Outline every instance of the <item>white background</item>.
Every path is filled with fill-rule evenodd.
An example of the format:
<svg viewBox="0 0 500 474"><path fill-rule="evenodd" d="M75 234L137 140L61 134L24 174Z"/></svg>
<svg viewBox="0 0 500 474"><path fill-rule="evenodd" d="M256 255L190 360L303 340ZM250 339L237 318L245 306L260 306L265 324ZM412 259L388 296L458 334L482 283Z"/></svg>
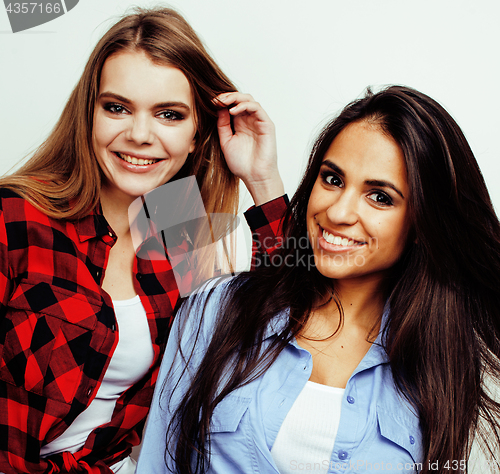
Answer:
<svg viewBox="0 0 500 474"><path fill-rule="evenodd" d="M60 18L26 32L12 34L4 6L0 5L0 174L5 173L42 142L54 125L97 39L132 5L148 6L162 4L176 7L197 31L223 69L242 91L252 93L263 105L277 126L280 167L287 191L293 193L301 176L311 142L327 119L347 103L360 95L367 85L402 84L419 89L442 103L463 128L484 174L496 209L500 210L500 166L498 156L500 128L500 27L500 0L177 0L168 3L122 0L81 0L75 8ZM242 210L251 202L247 195L241 204Z"/></svg>
<svg viewBox="0 0 500 474"><path fill-rule="evenodd" d="M499 64L500 28L500 2L496 0L263 0L173 0L167 3L123 0L81 0L77 6L62 17L28 31L12 34L5 9L0 4L0 174L6 172L41 142L54 125L96 41L121 15L133 6L169 5L179 10L199 34L221 67L242 91L251 93L266 109L277 126L280 167L288 193L293 194L303 170L311 143L325 121L347 103L360 96L367 85L404 84L419 89L442 103L462 127L479 162L497 210L500 206L498 139L500 128L500 68ZM242 209L251 204L248 194L241 202Z"/></svg>

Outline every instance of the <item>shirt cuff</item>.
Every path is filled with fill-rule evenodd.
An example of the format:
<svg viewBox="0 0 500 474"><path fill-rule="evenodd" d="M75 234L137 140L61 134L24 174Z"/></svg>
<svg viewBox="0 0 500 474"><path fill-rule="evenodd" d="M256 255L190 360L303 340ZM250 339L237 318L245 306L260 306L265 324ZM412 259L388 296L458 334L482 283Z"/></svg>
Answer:
<svg viewBox="0 0 500 474"><path fill-rule="evenodd" d="M245 218L250 228L254 231L263 227L272 222L278 221L282 219L289 203L288 195L284 195L276 198L259 206L251 206L244 214Z"/></svg>

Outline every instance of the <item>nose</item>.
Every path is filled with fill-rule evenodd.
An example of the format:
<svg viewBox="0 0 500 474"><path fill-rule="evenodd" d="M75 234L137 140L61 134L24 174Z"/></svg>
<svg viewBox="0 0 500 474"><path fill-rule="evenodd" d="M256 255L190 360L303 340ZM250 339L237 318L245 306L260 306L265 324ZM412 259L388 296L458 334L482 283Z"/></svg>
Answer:
<svg viewBox="0 0 500 474"><path fill-rule="evenodd" d="M149 121L148 117L144 116L136 115L131 122L127 132L127 139L133 142L138 145L147 144L151 144L153 140L152 126Z"/></svg>
<svg viewBox="0 0 500 474"><path fill-rule="evenodd" d="M334 196L334 201L329 206L326 213L328 218L333 224L340 225L353 225L357 223L359 218L359 195L353 190L344 189L342 192Z"/></svg>

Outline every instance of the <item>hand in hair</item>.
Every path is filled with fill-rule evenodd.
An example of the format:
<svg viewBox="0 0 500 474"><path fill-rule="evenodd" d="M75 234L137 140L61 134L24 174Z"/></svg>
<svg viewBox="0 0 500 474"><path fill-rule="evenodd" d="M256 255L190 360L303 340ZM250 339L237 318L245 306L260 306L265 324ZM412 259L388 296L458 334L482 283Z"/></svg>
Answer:
<svg viewBox="0 0 500 474"><path fill-rule="evenodd" d="M276 139L274 125L262 107L250 95L237 92L220 94L214 101L222 107L218 112L218 129L222 150L229 168L235 175L242 179L249 191L256 205L262 204L284 194L284 189L277 165Z"/></svg>

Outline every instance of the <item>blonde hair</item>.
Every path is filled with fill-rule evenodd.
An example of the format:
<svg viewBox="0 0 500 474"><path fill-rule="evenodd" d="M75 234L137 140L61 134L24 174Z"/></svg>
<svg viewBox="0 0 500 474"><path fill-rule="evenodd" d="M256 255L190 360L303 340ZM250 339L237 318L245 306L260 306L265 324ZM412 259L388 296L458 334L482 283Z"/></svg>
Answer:
<svg viewBox="0 0 500 474"><path fill-rule="evenodd" d="M194 31L182 16L169 8L139 9L119 21L103 36L94 49L79 81L72 93L54 130L23 167L11 175L0 179L0 186L11 188L48 216L58 219L76 220L90 213L99 202L102 174L94 153L92 142L93 119L103 65L109 57L123 51L143 51L154 63L170 65L181 70L189 82L194 99L197 124L196 147L174 179L192 175L196 176L207 213L237 213L239 179L229 171L220 146L217 130L217 108L212 101L218 94L237 90L210 56ZM207 274L213 273L213 259L199 263L211 269Z"/></svg>

